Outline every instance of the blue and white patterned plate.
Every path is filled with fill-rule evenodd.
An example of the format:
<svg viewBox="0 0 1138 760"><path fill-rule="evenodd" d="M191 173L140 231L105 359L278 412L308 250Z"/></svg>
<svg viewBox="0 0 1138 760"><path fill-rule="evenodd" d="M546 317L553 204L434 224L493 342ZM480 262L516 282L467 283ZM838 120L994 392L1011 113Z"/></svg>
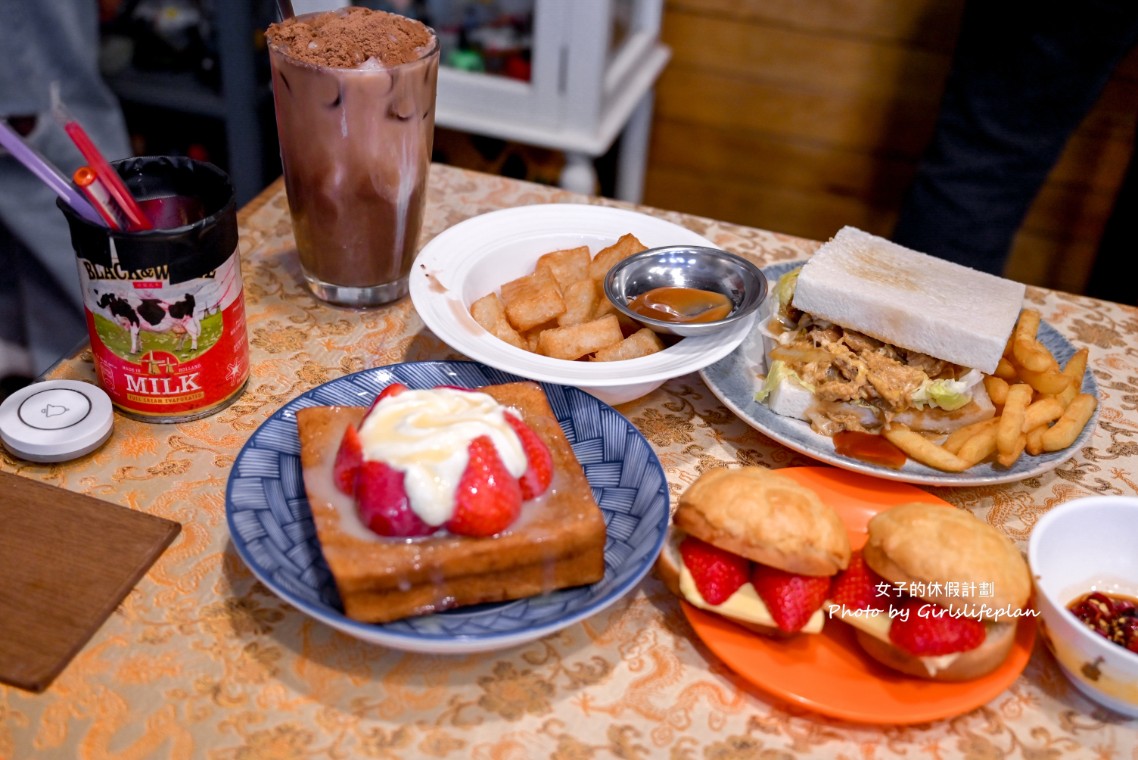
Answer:
<svg viewBox="0 0 1138 760"><path fill-rule="evenodd" d="M759 359L763 354L762 334L756 329L729 355L700 371L700 375L711 390L726 406L748 424L778 442L795 451L841 468L896 481L937 486L977 486L1014 482L1045 473L1055 468L1085 445L1097 425L1098 409L1073 445L1063 450L1034 456L1023 454L1010 469L983 462L961 473L944 472L910 460L898 470L839 455L836 451L831 438L815 433L806 422L776 414L767 406L754 400ZM1075 351L1075 347L1047 323L1041 323L1038 334L1039 339L1063 365ZM780 276L804 262L796 261L768 266L762 270L773 288ZM1097 385L1089 367L1084 376L1082 392L1098 396Z"/></svg>
<svg viewBox="0 0 1138 760"><path fill-rule="evenodd" d="M357 622L345 616L332 578L321 553L302 480L295 412L304 407L331 405L368 406L379 391L395 381L416 389L445 385L473 388L524 379L474 362L443 361L406 363L370 369L333 380L290 401L259 427L239 454L232 469L226 493L227 521L235 548L257 578L279 596L312 617L360 639L403 650L441 654L478 652L507 648L545 636L603 610L632 589L651 568L663 543L670 515L668 491L663 469L647 441L621 414L577 388L540 383L561 426L583 468L606 521L605 576L599 583L520 600L471 607L379 625Z"/></svg>

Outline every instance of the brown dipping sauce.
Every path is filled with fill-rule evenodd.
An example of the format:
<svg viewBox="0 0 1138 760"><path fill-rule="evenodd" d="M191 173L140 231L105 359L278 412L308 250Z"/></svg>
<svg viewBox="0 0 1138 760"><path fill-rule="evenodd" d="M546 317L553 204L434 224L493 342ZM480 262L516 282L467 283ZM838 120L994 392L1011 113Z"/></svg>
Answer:
<svg viewBox="0 0 1138 760"><path fill-rule="evenodd" d="M733 302L724 294L700 289L674 286L666 286L652 289L641 294L630 300L627 305L629 310L641 316L666 322L703 323L716 321L727 317L733 309Z"/></svg>
<svg viewBox="0 0 1138 760"><path fill-rule="evenodd" d="M1138 653L1138 599L1122 595L1099 592L1090 592L1079 597L1067 605L1068 609L1082 622L1094 632L1132 652Z"/></svg>
<svg viewBox="0 0 1138 760"><path fill-rule="evenodd" d="M849 430L841 430L832 437L836 454L895 469L901 469L907 461L906 454L881 435Z"/></svg>

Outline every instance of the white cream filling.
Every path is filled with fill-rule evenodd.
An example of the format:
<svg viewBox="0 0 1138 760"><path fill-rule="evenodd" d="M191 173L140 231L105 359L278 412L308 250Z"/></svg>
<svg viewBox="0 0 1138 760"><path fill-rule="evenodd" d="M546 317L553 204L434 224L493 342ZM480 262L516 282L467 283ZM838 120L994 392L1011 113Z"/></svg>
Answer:
<svg viewBox="0 0 1138 760"><path fill-rule="evenodd" d="M887 610L853 610L827 601L822 607L833 617L838 618L867 634L885 643L893 645L889 637L889 631L892 624L892 619ZM963 653L953 653L939 656L918 657L931 676L949 667Z"/></svg>
<svg viewBox="0 0 1138 760"><path fill-rule="evenodd" d="M693 606L745 622L773 627L778 627L767 607L750 582L745 583L720 605L709 604L701 595L689 570L681 565L679 583L681 594ZM823 611L819 608L800 631L804 633L819 633L822 629L825 618Z"/></svg>

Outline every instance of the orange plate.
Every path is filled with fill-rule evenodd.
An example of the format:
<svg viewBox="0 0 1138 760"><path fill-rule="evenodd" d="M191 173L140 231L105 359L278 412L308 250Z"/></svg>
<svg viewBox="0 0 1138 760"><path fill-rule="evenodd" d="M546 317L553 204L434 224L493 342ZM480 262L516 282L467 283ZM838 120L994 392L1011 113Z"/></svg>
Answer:
<svg viewBox="0 0 1138 760"><path fill-rule="evenodd" d="M1020 617L1016 640L1009 658L996 670L981 679L957 683L937 682L908 677L880 665L863 652L856 641L853 628L837 620L827 620L822 633L778 640L755 634L720 616L700 610L682 601L683 612L705 645L745 680L760 689L818 713L855 722L877 724L913 724L953 717L984 705L1006 690L1025 668L1033 647L1036 630L1034 615ZM860 548L866 540L866 526L871 516L903 503L916 501L949 506L953 505L913 486L829 467L793 467L778 471L815 490L843 518L854 550Z"/></svg>

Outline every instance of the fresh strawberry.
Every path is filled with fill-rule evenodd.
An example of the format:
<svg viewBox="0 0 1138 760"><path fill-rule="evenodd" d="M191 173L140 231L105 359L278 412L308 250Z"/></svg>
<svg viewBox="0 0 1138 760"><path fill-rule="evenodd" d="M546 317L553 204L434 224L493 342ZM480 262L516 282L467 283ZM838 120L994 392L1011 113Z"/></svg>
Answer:
<svg viewBox="0 0 1138 760"><path fill-rule="evenodd" d="M527 470L519 479L523 499L527 500L537 497L547 490L553 478L553 462L551 453L542 439L524 422L513 414L506 412L504 417L519 438L527 459Z"/></svg>
<svg viewBox="0 0 1138 760"><path fill-rule="evenodd" d="M357 508L361 519L369 529L383 536L396 537L407 537L429 535L438 529L424 522L412 511L404 485L404 474L381 462L364 461L359 468L356 483Z"/></svg>
<svg viewBox="0 0 1138 760"><path fill-rule="evenodd" d="M785 632L796 632L802 629L829 596L832 578L828 577L809 576L791 573L762 564L756 564L751 576L751 582L760 597L766 605L778 628Z"/></svg>
<svg viewBox="0 0 1138 760"><path fill-rule="evenodd" d="M458 484L454 514L445 526L452 532L460 535L481 537L494 535L508 527L519 516L522 500L521 489L517 480L508 471L489 436L479 436L469 443L469 461Z"/></svg>
<svg viewBox="0 0 1138 760"><path fill-rule="evenodd" d="M409 389L402 383L395 382L385 387L377 396L377 400L381 400L390 396L397 395Z"/></svg>
<svg viewBox="0 0 1138 760"><path fill-rule="evenodd" d="M402 383L394 382L382 389L368 408L365 417L379 403L386 398L397 395L409 389Z"/></svg>
<svg viewBox="0 0 1138 760"><path fill-rule="evenodd" d="M871 609L884 610L888 608L890 597L898 595L893 584L886 581L866 564L860 551L852 554L847 570L838 574L833 582L829 598L832 602L853 610Z"/></svg>
<svg viewBox="0 0 1138 760"><path fill-rule="evenodd" d="M912 597L907 597L893 605L897 613L893 618L889 631L890 641L905 652L917 656L936 656L968 651L977 647L983 642L986 635L984 625L980 621L953 614L946 608Z"/></svg>
<svg viewBox="0 0 1138 760"><path fill-rule="evenodd" d="M700 594L707 603L718 606L724 602L747 581L750 561L745 558L719 548L688 535L681 541L679 549L683 563L691 575Z"/></svg>
<svg viewBox="0 0 1138 760"><path fill-rule="evenodd" d="M355 426L349 426L345 431L333 465L333 474L334 482L338 490L348 495L354 495L357 472L363 460L362 444Z"/></svg>

